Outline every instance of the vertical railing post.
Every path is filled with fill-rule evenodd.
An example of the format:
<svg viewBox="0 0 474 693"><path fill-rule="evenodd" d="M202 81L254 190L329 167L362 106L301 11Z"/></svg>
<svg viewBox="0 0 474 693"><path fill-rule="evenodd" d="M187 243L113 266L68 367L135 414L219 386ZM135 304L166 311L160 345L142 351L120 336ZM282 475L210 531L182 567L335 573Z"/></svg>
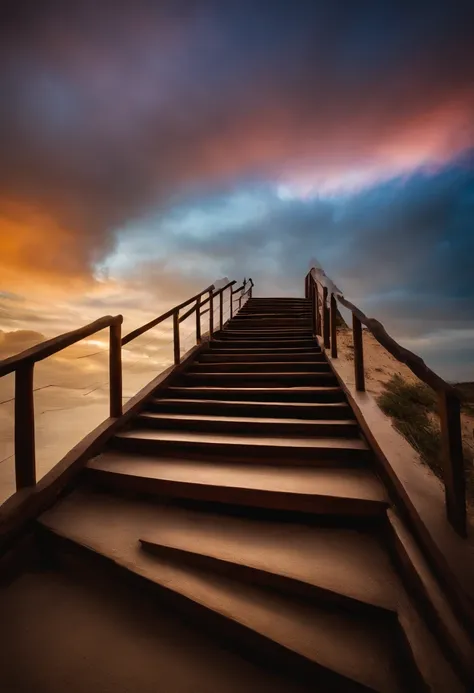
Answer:
<svg viewBox="0 0 474 693"><path fill-rule="evenodd" d="M199 344L201 343L201 296L199 296L196 301L196 343Z"/></svg>
<svg viewBox="0 0 474 693"><path fill-rule="evenodd" d="M177 366L180 362L180 344L179 321L179 310L175 310L173 313L173 331L174 353L174 362Z"/></svg>
<svg viewBox="0 0 474 693"><path fill-rule="evenodd" d="M122 416L122 371L121 348L121 327L123 320L123 316L118 316L117 320L110 325L109 344L109 397L110 417L115 418Z"/></svg>
<svg viewBox="0 0 474 693"><path fill-rule="evenodd" d="M214 311L213 298L214 300L213 294L211 289L209 297L209 339L212 340L214 328Z"/></svg>
<svg viewBox="0 0 474 693"><path fill-rule="evenodd" d="M460 413L460 402L456 395L444 391L439 393L439 409L442 444L443 470L445 487L446 511L448 520L458 534L466 537L466 508L465 485L465 474Z"/></svg>
<svg viewBox="0 0 474 693"><path fill-rule="evenodd" d="M14 434L15 442L15 465L16 487L17 491L26 487L34 486L36 482L35 442L34 400L33 387L34 363L25 363L18 367L15 373L15 430Z"/></svg>
<svg viewBox="0 0 474 693"><path fill-rule="evenodd" d="M230 293L230 319L232 319L233 315L233 287L231 286L229 287Z"/></svg>
<svg viewBox="0 0 474 693"><path fill-rule="evenodd" d="M327 306L328 298L328 288L323 286L322 299L323 326L323 342L326 349L330 347L329 313L328 304Z"/></svg>
<svg viewBox="0 0 474 693"><path fill-rule="evenodd" d="M310 273L308 273L305 278L305 297L306 299L310 298L310 285L311 287L310 280Z"/></svg>
<svg viewBox="0 0 474 693"><path fill-rule="evenodd" d="M336 359L338 355L337 344L337 304L336 299L333 293L331 291L330 304L330 330L331 334L330 338L331 344L331 357Z"/></svg>
<svg viewBox="0 0 474 693"><path fill-rule="evenodd" d="M219 308L219 329L222 330L223 324L223 291L221 291L219 295L220 299Z"/></svg>
<svg viewBox="0 0 474 693"><path fill-rule="evenodd" d="M315 337L316 335L316 302L315 283L310 276L309 280L310 284L308 288L307 296L311 301L311 310L312 328L312 332Z"/></svg>
<svg viewBox="0 0 474 693"><path fill-rule="evenodd" d="M315 306L315 335L321 334L321 324L320 307L319 290L317 281L313 281L314 286Z"/></svg>
<svg viewBox="0 0 474 693"><path fill-rule="evenodd" d="M242 299L245 293L246 283L246 279L244 279L243 286L239 299L239 310L241 309L242 305Z"/></svg>
<svg viewBox="0 0 474 693"><path fill-rule="evenodd" d="M356 391L365 391L364 357L363 350L363 343L362 326L358 317L354 313L352 316L353 336L354 358L355 380Z"/></svg>

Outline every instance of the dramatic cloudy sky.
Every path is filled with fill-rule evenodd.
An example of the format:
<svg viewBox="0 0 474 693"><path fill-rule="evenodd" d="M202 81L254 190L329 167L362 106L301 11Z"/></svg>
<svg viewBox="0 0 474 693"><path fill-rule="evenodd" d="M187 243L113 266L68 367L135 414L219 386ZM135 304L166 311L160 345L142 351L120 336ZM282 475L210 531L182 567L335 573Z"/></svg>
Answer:
<svg viewBox="0 0 474 693"><path fill-rule="evenodd" d="M258 294L301 294L304 275L316 257L347 296L383 322L402 343L420 353L448 379L474 379L474 3L470 0L295 0L284 2L277 0L67 0L6 0L2 3L0 54L0 356L108 313L124 313L126 328L133 327L219 277L253 276ZM74 355L74 372L91 362Z"/></svg>

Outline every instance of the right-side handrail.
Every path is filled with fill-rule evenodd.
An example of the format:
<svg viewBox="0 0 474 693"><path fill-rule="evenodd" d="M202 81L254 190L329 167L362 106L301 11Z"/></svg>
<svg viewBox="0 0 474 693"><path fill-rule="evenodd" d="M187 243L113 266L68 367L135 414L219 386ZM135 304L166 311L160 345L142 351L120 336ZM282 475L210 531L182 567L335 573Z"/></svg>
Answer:
<svg viewBox="0 0 474 693"><path fill-rule="evenodd" d="M397 343L388 333L380 321L368 317L356 306L345 298L343 294L321 268L312 268L305 279L305 295L312 300L313 332L322 336L324 349L330 349L332 358L337 358L337 302L352 312L355 384L357 391L365 391L364 350L363 346L362 325L366 327L380 344L399 361L404 364L423 382L435 390L438 396L438 402L443 450L446 509L448 520L459 535L466 536L466 489L460 410L460 400L457 390L428 367L422 358Z"/></svg>

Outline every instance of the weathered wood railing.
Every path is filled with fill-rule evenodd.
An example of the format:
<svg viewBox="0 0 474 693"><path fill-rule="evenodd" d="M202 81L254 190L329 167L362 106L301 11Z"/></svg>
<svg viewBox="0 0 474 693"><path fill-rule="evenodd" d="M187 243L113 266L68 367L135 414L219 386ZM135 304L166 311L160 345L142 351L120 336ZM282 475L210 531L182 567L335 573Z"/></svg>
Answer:
<svg viewBox="0 0 474 693"><path fill-rule="evenodd" d="M121 354L121 327L123 320L122 315L103 317L85 326L38 344L18 354L0 361L0 377L15 372L15 397L14 424L15 466L16 486L17 490L36 484L35 425L34 408L34 367L36 363L106 328L110 328L109 355L109 383L110 417L119 417L122 413L122 377Z"/></svg>
<svg viewBox="0 0 474 693"><path fill-rule="evenodd" d="M250 279L250 288L245 291L246 281L234 291L235 280L217 289L212 285L189 299L176 306L144 325L121 337L122 315L103 317L83 327L40 343L21 353L0 361L0 377L15 373L14 443L16 487L17 491L36 485L35 422L34 409L34 364L106 328L110 328L109 349L109 384L110 418L119 418L122 414L122 370L121 347L128 343L169 318L173 318L173 329L174 361L175 365L180 364L180 324L195 311L196 315L196 344L201 343L201 317L209 311L209 339L213 338L214 330L214 302L219 300L219 330L224 326L224 293L229 290L230 316L232 318L234 295L240 292L239 307L244 296L252 291L253 283ZM184 314L180 315L180 311L193 304ZM209 308L202 310L205 304L209 304ZM207 293L208 297L202 300Z"/></svg>
<svg viewBox="0 0 474 693"><path fill-rule="evenodd" d="M337 335L337 304L342 305L352 313L355 387L357 391L365 391L365 380L363 334L362 324L366 327L380 344L399 361L404 364L423 382L437 392L442 444L443 468L447 519L459 535L466 536L466 505L465 474L463 453L459 395L456 389L431 370L420 357L397 343L387 332L382 324L373 318L369 318L358 308L344 297L342 293L320 268L312 268L305 279L305 294L312 302L313 327L314 333L321 336L324 349L330 350L332 359L338 357Z"/></svg>

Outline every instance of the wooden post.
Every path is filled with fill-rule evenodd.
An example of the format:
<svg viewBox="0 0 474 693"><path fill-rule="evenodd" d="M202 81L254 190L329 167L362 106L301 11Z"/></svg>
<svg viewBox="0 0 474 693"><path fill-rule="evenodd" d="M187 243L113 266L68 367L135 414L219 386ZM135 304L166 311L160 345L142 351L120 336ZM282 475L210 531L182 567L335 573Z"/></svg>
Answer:
<svg viewBox="0 0 474 693"><path fill-rule="evenodd" d="M109 395L110 417L114 418L122 416L122 372L121 349L121 327L122 319L110 325L109 348Z"/></svg>
<svg viewBox="0 0 474 693"><path fill-rule="evenodd" d="M219 329L222 330L223 324L223 291L221 291L219 295L220 296L219 311Z"/></svg>
<svg viewBox="0 0 474 693"><path fill-rule="evenodd" d="M196 300L196 343L199 344L201 343L201 296L199 296Z"/></svg>
<svg viewBox="0 0 474 693"><path fill-rule="evenodd" d="M448 520L457 533L466 537L466 508L464 459L463 454L459 398L452 394L444 391L439 393L439 409L442 443L443 468L445 488L446 509Z"/></svg>
<svg viewBox="0 0 474 693"><path fill-rule="evenodd" d="M230 288L229 286L230 296L230 319L232 319L233 315L233 290L232 285Z"/></svg>
<svg viewBox="0 0 474 693"><path fill-rule="evenodd" d="M305 297L306 299L310 298L310 273L308 273L305 278Z"/></svg>
<svg viewBox="0 0 474 693"><path fill-rule="evenodd" d="M322 298L323 306L322 304L323 322L323 342L326 349L330 347L330 339L329 310L327 304L328 295L328 291L327 287L323 287L323 293Z"/></svg>
<svg viewBox="0 0 474 693"><path fill-rule="evenodd" d="M212 289L209 296L209 339L212 340L214 328L214 315L213 298Z"/></svg>
<svg viewBox="0 0 474 693"><path fill-rule="evenodd" d="M360 321L354 314L352 316L353 332L354 362L355 376L355 385L357 391L365 391L364 357L363 352L363 345L362 326Z"/></svg>
<svg viewBox="0 0 474 693"><path fill-rule="evenodd" d="M174 362L176 366L180 363L180 345L179 322L179 310L175 310L173 314L173 328L174 350Z"/></svg>
<svg viewBox="0 0 474 693"><path fill-rule="evenodd" d="M331 337L330 335L331 343L331 354L332 358L337 358L338 354L337 345L337 304L336 299L333 293L331 293L330 302L330 327Z"/></svg>
<svg viewBox="0 0 474 693"><path fill-rule="evenodd" d="M17 491L26 487L35 486L36 482L35 447L34 395L33 390L34 363L26 363L18 367L15 373L15 465L16 487Z"/></svg>
<svg viewBox="0 0 474 693"><path fill-rule="evenodd" d="M308 297L311 301L311 308L312 328L312 332L315 337L316 335L316 290L315 283L310 277L310 285L308 288Z"/></svg>
<svg viewBox="0 0 474 693"><path fill-rule="evenodd" d="M319 290L317 281L314 281L315 303L315 331L316 335L321 334L321 324L320 309Z"/></svg>

